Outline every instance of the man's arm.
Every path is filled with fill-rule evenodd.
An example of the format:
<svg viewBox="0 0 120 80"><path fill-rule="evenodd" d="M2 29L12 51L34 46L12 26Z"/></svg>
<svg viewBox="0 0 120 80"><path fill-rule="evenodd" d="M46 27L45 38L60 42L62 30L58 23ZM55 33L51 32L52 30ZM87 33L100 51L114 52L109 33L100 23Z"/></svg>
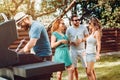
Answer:
<svg viewBox="0 0 120 80"><path fill-rule="evenodd" d="M21 52L22 54L22 52L26 53L30 52L31 48L34 47L38 39L34 38L30 39L29 41L22 50L18 51Z"/></svg>
<svg viewBox="0 0 120 80"><path fill-rule="evenodd" d="M85 42L87 37L89 36L89 32L87 28L85 27L84 39L83 37L82 42Z"/></svg>

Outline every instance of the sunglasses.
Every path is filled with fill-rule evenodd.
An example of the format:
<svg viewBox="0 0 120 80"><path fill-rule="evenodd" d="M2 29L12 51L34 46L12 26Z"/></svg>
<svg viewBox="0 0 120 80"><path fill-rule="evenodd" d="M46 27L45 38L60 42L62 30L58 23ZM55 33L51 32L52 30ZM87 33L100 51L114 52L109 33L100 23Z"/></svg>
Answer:
<svg viewBox="0 0 120 80"><path fill-rule="evenodd" d="M79 19L75 19L77 20L73 20L71 21L76 21L76 22L81 20Z"/></svg>

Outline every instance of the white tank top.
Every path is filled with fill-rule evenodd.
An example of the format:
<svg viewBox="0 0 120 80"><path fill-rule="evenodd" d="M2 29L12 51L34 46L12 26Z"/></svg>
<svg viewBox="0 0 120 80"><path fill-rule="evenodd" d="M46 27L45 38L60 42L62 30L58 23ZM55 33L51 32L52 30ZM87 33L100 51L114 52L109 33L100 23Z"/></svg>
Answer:
<svg viewBox="0 0 120 80"><path fill-rule="evenodd" d="M86 53L88 54L92 53L96 53L96 49L97 41L95 37L94 39L94 34L91 34L86 40Z"/></svg>

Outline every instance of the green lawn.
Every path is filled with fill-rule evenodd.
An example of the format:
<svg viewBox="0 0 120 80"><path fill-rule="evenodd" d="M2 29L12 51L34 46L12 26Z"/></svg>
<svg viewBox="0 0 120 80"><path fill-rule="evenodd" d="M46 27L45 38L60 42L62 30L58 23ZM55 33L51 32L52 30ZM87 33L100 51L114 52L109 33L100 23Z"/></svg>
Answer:
<svg viewBox="0 0 120 80"><path fill-rule="evenodd" d="M95 63L95 69L97 77L97 80L120 80L120 54L118 55L113 55L101 56L101 60ZM81 62L78 63L79 69L79 76L80 80L87 80L87 75L86 77L85 69L81 66ZM67 80L67 75L66 71L64 71L63 76L63 80ZM53 75L53 78L50 80L56 80L56 76L55 78L56 74L55 72Z"/></svg>

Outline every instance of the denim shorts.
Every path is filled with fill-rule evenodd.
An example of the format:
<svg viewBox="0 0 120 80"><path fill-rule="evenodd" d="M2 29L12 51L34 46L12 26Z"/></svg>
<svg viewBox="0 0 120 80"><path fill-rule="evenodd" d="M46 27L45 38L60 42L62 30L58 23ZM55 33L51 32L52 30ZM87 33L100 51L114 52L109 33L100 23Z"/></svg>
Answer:
<svg viewBox="0 0 120 80"><path fill-rule="evenodd" d="M86 56L86 61L89 62L96 62L96 54L94 53L87 53Z"/></svg>

